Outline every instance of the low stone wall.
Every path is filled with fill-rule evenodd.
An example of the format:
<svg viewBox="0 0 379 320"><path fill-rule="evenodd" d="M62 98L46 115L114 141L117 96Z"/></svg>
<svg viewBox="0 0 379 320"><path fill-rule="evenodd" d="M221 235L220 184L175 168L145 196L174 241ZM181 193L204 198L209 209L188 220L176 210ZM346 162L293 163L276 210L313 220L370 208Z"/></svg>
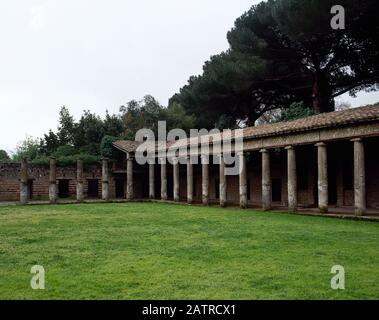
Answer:
<svg viewBox="0 0 379 320"><path fill-rule="evenodd" d="M19 201L20 184L20 163L0 163L0 201ZM48 199L49 191L49 168L47 167L30 164L28 166L28 175L31 192L31 197L36 200L41 199L41 200ZM74 197L76 196L76 166L71 166L69 167L57 167L57 182L59 186L59 180L68 180L69 194L67 195ZM90 166L84 168L84 177L85 181L92 180L90 179L98 180L99 196L101 195L101 166ZM86 197L88 194L88 183L84 183L84 193Z"/></svg>

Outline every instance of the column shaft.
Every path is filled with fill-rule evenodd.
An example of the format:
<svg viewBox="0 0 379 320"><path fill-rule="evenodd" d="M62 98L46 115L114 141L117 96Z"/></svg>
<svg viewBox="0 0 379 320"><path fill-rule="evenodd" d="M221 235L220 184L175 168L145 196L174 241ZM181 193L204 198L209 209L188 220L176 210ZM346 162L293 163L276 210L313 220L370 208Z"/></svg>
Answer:
<svg viewBox="0 0 379 320"><path fill-rule="evenodd" d="M166 159L161 159L161 200L167 201L167 178L166 163Z"/></svg>
<svg viewBox="0 0 379 320"><path fill-rule="evenodd" d="M83 170L83 162L82 160L78 160L77 163L77 201L79 202L83 202L84 198L84 189Z"/></svg>
<svg viewBox="0 0 379 320"><path fill-rule="evenodd" d="M176 157L173 161L173 181L174 201L179 202L180 200L180 190L179 183L180 185L179 172L179 162L177 158Z"/></svg>
<svg viewBox="0 0 379 320"><path fill-rule="evenodd" d="M208 205L209 201L209 160L208 156L203 156L201 157L202 165L202 202L204 205Z"/></svg>
<svg viewBox="0 0 379 320"><path fill-rule="evenodd" d="M238 158L240 168L239 169L239 187L240 207L243 209L247 208L247 201L248 203L247 196L247 183L246 162L246 158L245 154L242 152L238 155L239 159Z"/></svg>
<svg viewBox="0 0 379 320"><path fill-rule="evenodd" d="M289 211L293 212L297 211L297 178L296 157L296 153L295 149L291 146L290 146L286 148L287 150L287 160L288 192L288 207Z"/></svg>
<svg viewBox="0 0 379 320"><path fill-rule="evenodd" d="M149 197L150 199L154 199L155 197L155 164L149 164Z"/></svg>
<svg viewBox="0 0 379 320"><path fill-rule="evenodd" d="M191 157L188 157L187 160L187 202L188 204L192 204L193 202L193 166L191 161Z"/></svg>
<svg viewBox="0 0 379 320"><path fill-rule="evenodd" d="M272 196L271 187L271 180L270 159L270 154L268 150L263 149L262 151L261 149L262 157L262 208L266 211L271 209Z"/></svg>
<svg viewBox="0 0 379 320"><path fill-rule="evenodd" d="M354 144L354 188L355 210L355 215L359 216L363 215L366 211L366 203L365 168L365 154L363 141L361 139L353 140Z"/></svg>
<svg viewBox="0 0 379 320"><path fill-rule="evenodd" d="M220 183L219 188L220 188L219 192L220 196L220 206L222 207L226 207L227 203L227 185L225 173L225 164L223 155L221 153L220 158L220 173L219 171L220 176L219 179Z"/></svg>
<svg viewBox="0 0 379 320"><path fill-rule="evenodd" d="M328 174L327 155L327 151L325 143L318 143L316 145L318 149L318 202L320 213L324 213L328 212Z"/></svg>
<svg viewBox="0 0 379 320"><path fill-rule="evenodd" d="M130 155L128 155L127 160L127 200L131 200L134 199L134 191L133 172L133 162L134 160L132 156Z"/></svg>
<svg viewBox="0 0 379 320"><path fill-rule="evenodd" d="M21 162L20 179L20 202L21 204L25 204L27 203L29 199L28 180L28 165L27 160L26 158L22 158Z"/></svg>
<svg viewBox="0 0 379 320"><path fill-rule="evenodd" d="M49 199L50 203L56 203L57 201L57 192L56 173L56 159L52 157L50 159L49 181Z"/></svg>
<svg viewBox="0 0 379 320"><path fill-rule="evenodd" d="M109 174L108 159L103 159L102 162L102 198L104 201L108 201L109 199Z"/></svg>

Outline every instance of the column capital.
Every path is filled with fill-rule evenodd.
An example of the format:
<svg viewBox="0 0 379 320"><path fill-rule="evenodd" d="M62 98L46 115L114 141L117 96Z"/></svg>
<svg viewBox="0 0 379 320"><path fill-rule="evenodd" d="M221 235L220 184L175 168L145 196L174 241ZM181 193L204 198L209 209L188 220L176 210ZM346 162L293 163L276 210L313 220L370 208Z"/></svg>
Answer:
<svg viewBox="0 0 379 320"><path fill-rule="evenodd" d="M102 157L101 160L104 161L109 161L109 158L105 157Z"/></svg>
<svg viewBox="0 0 379 320"><path fill-rule="evenodd" d="M131 154L127 154L127 158L125 159L132 161L135 159L135 156Z"/></svg>
<svg viewBox="0 0 379 320"><path fill-rule="evenodd" d="M270 151L267 149L262 149L258 152L263 153L267 153Z"/></svg>
<svg viewBox="0 0 379 320"><path fill-rule="evenodd" d="M286 145L285 150L294 150L295 149L294 146L290 145L291 146L287 146Z"/></svg>
<svg viewBox="0 0 379 320"><path fill-rule="evenodd" d="M363 142L363 138L355 138L353 139L349 140L352 142Z"/></svg>
<svg viewBox="0 0 379 320"><path fill-rule="evenodd" d="M315 146L318 147L324 147L327 145L323 142L318 142L320 143L316 143Z"/></svg>

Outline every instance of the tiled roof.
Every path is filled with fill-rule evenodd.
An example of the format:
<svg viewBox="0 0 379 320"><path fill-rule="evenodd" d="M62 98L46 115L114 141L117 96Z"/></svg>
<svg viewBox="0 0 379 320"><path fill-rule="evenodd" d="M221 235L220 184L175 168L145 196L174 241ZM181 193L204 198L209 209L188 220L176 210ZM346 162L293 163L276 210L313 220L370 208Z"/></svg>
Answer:
<svg viewBox="0 0 379 320"><path fill-rule="evenodd" d="M275 135L296 132L314 130L339 126L362 123L362 122L379 121L379 104L362 107L348 109L346 110L319 114L312 116L292 121L263 125L255 127L244 128L244 138L250 138Z"/></svg>
<svg viewBox="0 0 379 320"><path fill-rule="evenodd" d="M141 142L132 141L126 140L119 140L113 143L113 145L118 149L125 152L134 152L141 143Z"/></svg>
<svg viewBox="0 0 379 320"><path fill-rule="evenodd" d="M296 132L302 132L326 128L330 128L338 126L343 126L374 121L379 121L379 103L374 105L370 105L362 107L327 113L320 114L292 121L269 124L262 125L254 127L243 128L243 136L244 140L270 136L275 136L284 134L288 134ZM113 145L119 149L128 152L134 152L141 143L133 141L117 141ZM176 141L179 145L189 145L199 143L199 137ZM216 141L222 138L222 134L212 135L212 140ZM231 135L234 136L234 130ZM173 143L167 143L168 146Z"/></svg>

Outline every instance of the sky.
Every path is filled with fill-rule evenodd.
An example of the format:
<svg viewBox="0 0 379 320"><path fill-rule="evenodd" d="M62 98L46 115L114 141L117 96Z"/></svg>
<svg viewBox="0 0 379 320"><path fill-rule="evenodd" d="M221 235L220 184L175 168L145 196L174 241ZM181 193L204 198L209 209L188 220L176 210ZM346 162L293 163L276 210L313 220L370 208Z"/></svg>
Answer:
<svg viewBox="0 0 379 320"><path fill-rule="evenodd" d="M249 9L258 0L106 0L35 0L2 0L0 4L0 148L12 152L18 142L29 136L40 137L50 129L56 130L60 106L67 106L72 114L78 119L85 108L103 116L108 109L110 113L117 113L120 106L133 99L140 99L148 93L157 98L162 105L167 105L168 99L186 83L190 76L200 74L204 61L228 48L226 34L231 28L236 18ZM354 107L379 101L379 92L368 94L364 93L353 99L346 94L339 99L348 102Z"/></svg>

